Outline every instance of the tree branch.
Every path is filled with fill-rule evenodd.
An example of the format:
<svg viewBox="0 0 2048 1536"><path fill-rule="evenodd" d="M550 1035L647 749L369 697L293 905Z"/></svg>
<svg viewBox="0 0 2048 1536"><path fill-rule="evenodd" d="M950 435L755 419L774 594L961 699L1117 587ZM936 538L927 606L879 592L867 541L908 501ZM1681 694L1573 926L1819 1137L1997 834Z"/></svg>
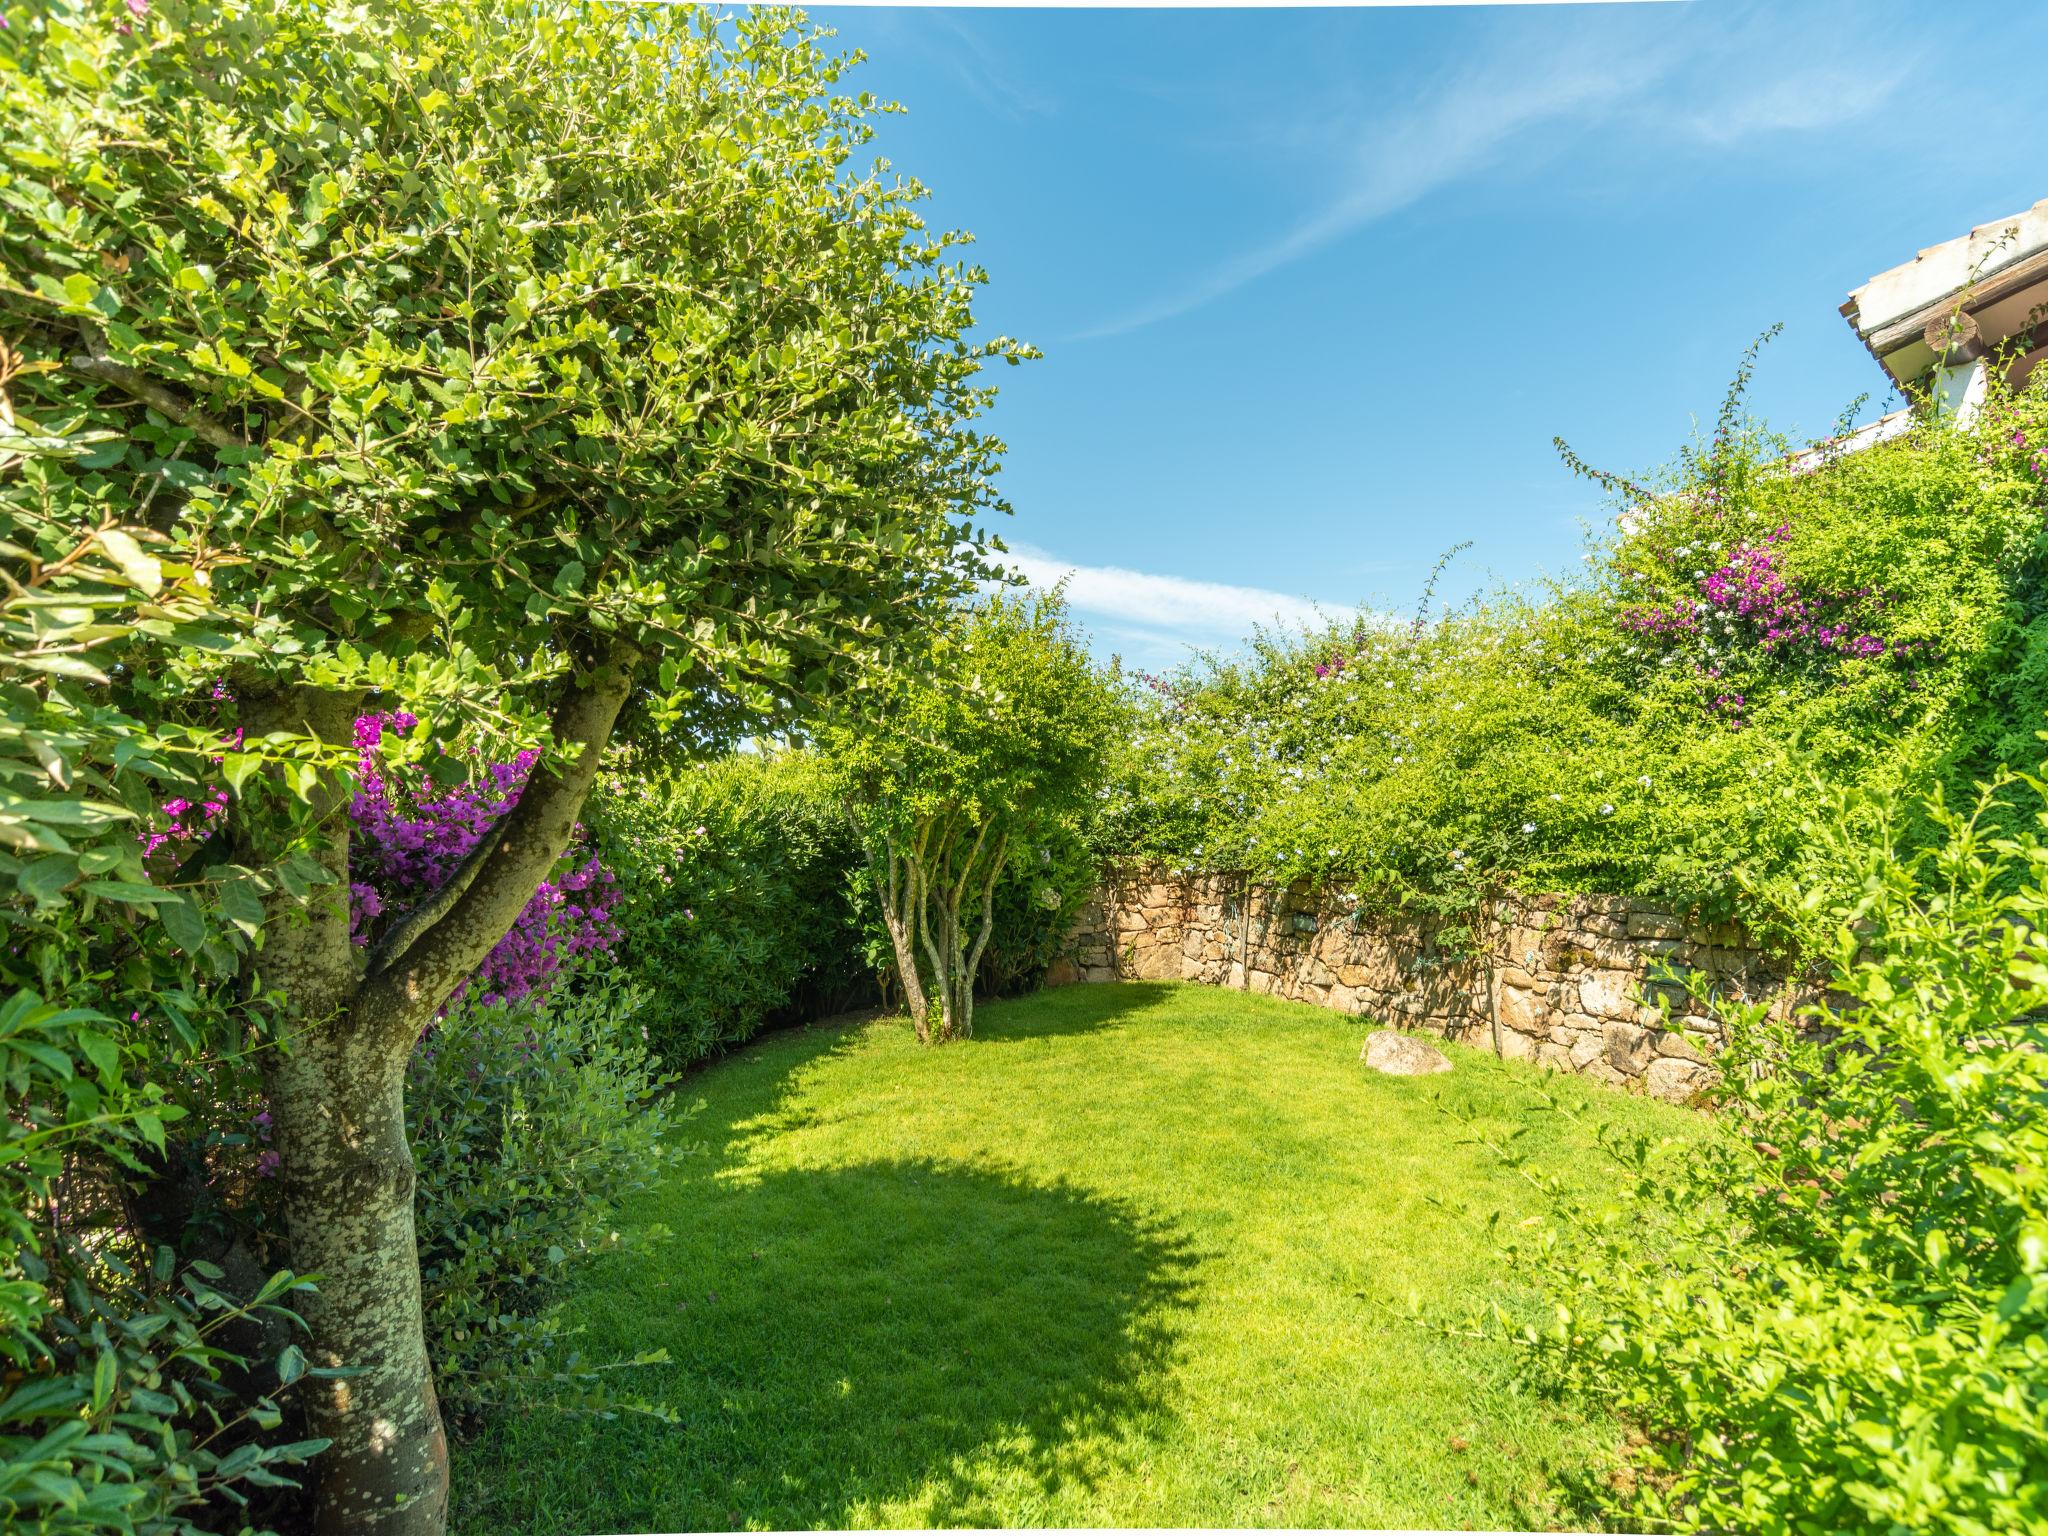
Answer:
<svg viewBox="0 0 2048 1536"><path fill-rule="evenodd" d="M421 1027L503 938L567 849L602 754L629 693L639 652L623 641L611 640L599 657L587 657L554 706L552 735L563 756L537 764L516 802L494 826L495 839L473 863L466 858L447 884L462 883L451 895L438 890L426 905L437 914L414 929L386 956L383 969L366 977L354 1008L370 1027L400 1032Z"/></svg>
<svg viewBox="0 0 2048 1536"><path fill-rule="evenodd" d="M245 448L254 446L249 440L217 420L177 391L98 350L92 338L87 337L87 345L94 350L70 357L67 370L81 377L117 387L168 418L192 429L196 435L216 449Z"/></svg>
<svg viewBox="0 0 2048 1536"><path fill-rule="evenodd" d="M401 916L371 948L365 974L370 979L388 970L402 958L423 933L440 921L473 883L486 860L501 842L510 815L500 817L462 858L445 882L423 903Z"/></svg>

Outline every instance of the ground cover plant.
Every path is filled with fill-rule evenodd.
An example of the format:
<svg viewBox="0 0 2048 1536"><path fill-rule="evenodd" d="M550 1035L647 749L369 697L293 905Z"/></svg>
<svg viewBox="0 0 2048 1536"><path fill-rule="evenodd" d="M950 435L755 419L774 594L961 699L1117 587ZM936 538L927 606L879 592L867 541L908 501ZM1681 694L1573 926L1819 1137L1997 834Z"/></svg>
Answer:
<svg viewBox="0 0 2048 1536"><path fill-rule="evenodd" d="M466 1533L886 1525L1249 1524L1541 1528L1567 1515L1550 1498L1554 1469L1610 1454L1618 1431L1515 1388L1515 1351L1411 1318L1410 1301L1518 1304L1519 1281L1490 1257L1486 1213L1533 1214L1541 1203L1432 1104L1436 1092L1498 1136L1523 1126L1536 1072L1453 1047L1459 1071L1429 1083L1372 1076L1357 1063L1361 1024L1305 1006L1191 986L1074 987L983 1007L975 1039L940 1051L920 1050L905 1019L774 1034L690 1079L682 1174L630 1203L621 1225L664 1224L670 1235L585 1269L566 1314L593 1353L665 1347L672 1363L635 1373L635 1387L677 1419L504 1419L457 1459L456 1527ZM1527 1130L1545 1164L1569 1170L1591 1149L1577 1129L1553 1117ZM1693 1120L1666 1106L1621 1099L1615 1112L1636 1129L1692 1135Z"/></svg>
<svg viewBox="0 0 2048 1536"><path fill-rule="evenodd" d="M1602 1211L1556 1189L1533 1158L1515 1162L1556 1196L1549 1219L1517 1233L1516 1264L1543 1278L1557 1312L1525 1335L1544 1371L1571 1395L1629 1418L1641 1436L1606 1500L1623 1526L1765 1533L1921 1531L1977 1536L2048 1528L2048 1046L2041 1017L2048 1000L2048 815L2037 783L2003 783L1962 808L1935 799L1923 812L1939 835L1930 847L1904 858L1840 821L1823 827L1818 847L1856 872L1857 899L1839 911L1833 974L1844 1001L1809 1020L1772 1020L1758 1007L1733 1010L1718 1104L1719 1131L1675 1157L1624 1132L1604 1135L1623 1199Z"/></svg>

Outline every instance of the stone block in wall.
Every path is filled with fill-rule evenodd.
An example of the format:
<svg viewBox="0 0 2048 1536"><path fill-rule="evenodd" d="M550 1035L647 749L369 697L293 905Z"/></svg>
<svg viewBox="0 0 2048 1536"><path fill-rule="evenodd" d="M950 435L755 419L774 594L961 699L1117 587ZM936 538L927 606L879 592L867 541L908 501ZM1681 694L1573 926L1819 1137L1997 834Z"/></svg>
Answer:
<svg viewBox="0 0 2048 1536"><path fill-rule="evenodd" d="M1675 914L1665 909L1638 905L1628 912L1625 921L1626 936L1635 939L1666 939L1679 940L1685 937L1687 924Z"/></svg>
<svg viewBox="0 0 2048 1536"><path fill-rule="evenodd" d="M1651 1062L1643 1077L1644 1091L1653 1097L1673 1102L1685 1102L1715 1081L1716 1075L1711 1068L1701 1063L1676 1057L1662 1056Z"/></svg>
<svg viewBox="0 0 2048 1536"><path fill-rule="evenodd" d="M1133 945L1129 953L1129 971L1136 979L1147 980L1180 979L1182 954L1177 946L1164 943Z"/></svg>
<svg viewBox="0 0 2048 1536"><path fill-rule="evenodd" d="M1634 1021L1642 1011L1640 1003L1635 999L1636 979L1631 973L1616 971L1593 971L1581 976L1577 986L1579 1011L1604 1019Z"/></svg>
<svg viewBox="0 0 2048 1536"><path fill-rule="evenodd" d="M1626 1077L1636 1077L1644 1072L1654 1057L1654 1045L1649 1031L1631 1022L1611 1020L1605 1023L1602 1030L1603 1058L1614 1071Z"/></svg>
<svg viewBox="0 0 2048 1536"><path fill-rule="evenodd" d="M1498 1018L1504 1029L1533 1036L1548 1033L1551 1012L1546 994L1503 983L1497 994Z"/></svg>
<svg viewBox="0 0 2048 1536"><path fill-rule="evenodd" d="M1696 924L1688 929L1687 937L1697 944L1723 948L1747 950L1752 948L1748 936L1739 924L1731 922L1713 924Z"/></svg>
<svg viewBox="0 0 2048 1536"><path fill-rule="evenodd" d="M1696 1042L1683 1032L1666 1030L1657 1036L1656 1050L1659 1057L1669 1057L1704 1064L1708 1059Z"/></svg>

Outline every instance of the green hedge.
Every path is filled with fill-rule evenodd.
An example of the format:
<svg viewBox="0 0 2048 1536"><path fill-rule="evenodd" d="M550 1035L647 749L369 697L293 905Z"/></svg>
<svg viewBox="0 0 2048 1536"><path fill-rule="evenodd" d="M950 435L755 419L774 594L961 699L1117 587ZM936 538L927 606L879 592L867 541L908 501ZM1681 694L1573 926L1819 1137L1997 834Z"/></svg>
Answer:
<svg viewBox="0 0 2048 1536"><path fill-rule="evenodd" d="M644 994L637 1016L666 1067L678 1069L715 1055L766 1027L894 1000L887 979L891 953L853 829L831 788L825 762L807 749L747 752L701 762L656 763L631 750L618 752L586 812L600 855L620 884L613 916L623 935L611 963ZM1068 819L1014 850L996 890L996 930L983 960L981 991L1008 995L1035 987L1057 954L1097 876L1099 860L1087 826Z"/></svg>
<svg viewBox="0 0 2048 1536"><path fill-rule="evenodd" d="M647 993L639 1016L664 1064L678 1069L749 1038L769 1022L838 1011L871 1000L875 987L864 958L848 877L859 859L849 824L827 790L819 763L806 752L765 752L676 765L637 763L626 753L602 779L587 813L602 859L620 881L615 918L623 933L613 961Z"/></svg>
<svg viewBox="0 0 2048 1536"><path fill-rule="evenodd" d="M1904 439L1793 474L1780 460L1789 445L1726 411L1720 432L1653 485L1607 480L1627 521L1593 544L1580 577L1493 595L1440 618L1259 637L1246 659L1200 662L1153 683L1146 722L1125 745L1103 832L1105 852L1193 867L1246 868L1269 880L1336 879L1397 904L1470 912L1485 889L1628 892L1662 899L1710 918L1741 917L1786 949L1824 943L1813 890L1838 878L1812 851L1816 794L1856 788L1867 806L1908 803L1935 784L1958 796L2001 765L2034 767L2048 715L2048 601L2042 579L2048 484L2048 384L1996 407L1973 431L1931 422ZM1924 818L1906 816L1894 831L1911 847L1930 835Z"/></svg>

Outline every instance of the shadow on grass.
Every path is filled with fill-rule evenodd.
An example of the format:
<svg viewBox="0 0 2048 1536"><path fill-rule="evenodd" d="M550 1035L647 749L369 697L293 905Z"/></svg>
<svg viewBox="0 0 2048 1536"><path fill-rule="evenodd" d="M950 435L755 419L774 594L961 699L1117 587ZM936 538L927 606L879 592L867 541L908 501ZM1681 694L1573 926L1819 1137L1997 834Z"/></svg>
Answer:
<svg viewBox="0 0 2048 1536"><path fill-rule="evenodd" d="M1112 984L1074 984L1020 998L977 1003L974 1038L963 1043L968 1050L982 1044L1002 1044L1089 1033L1109 1027L1159 1005L1175 990L1171 984L1152 982L1124 982Z"/></svg>
<svg viewBox="0 0 2048 1536"><path fill-rule="evenodd" d="M582 1343L592 1359L665 1346L674 1364L634 1373L631 1388L670 1407L679 1419L564 1420L547 1412L500 1422L459 1468L465 1532L840 1527L877 1522L982 1526L1111 1464L1117 1427L1159 1413L1194 1258L1182 1240L1097 1197L986 1168L895 1161L733 1178L703 1170L678 1204L691 1230L608 1266L579 1312L591 1325Z"/></svg>

